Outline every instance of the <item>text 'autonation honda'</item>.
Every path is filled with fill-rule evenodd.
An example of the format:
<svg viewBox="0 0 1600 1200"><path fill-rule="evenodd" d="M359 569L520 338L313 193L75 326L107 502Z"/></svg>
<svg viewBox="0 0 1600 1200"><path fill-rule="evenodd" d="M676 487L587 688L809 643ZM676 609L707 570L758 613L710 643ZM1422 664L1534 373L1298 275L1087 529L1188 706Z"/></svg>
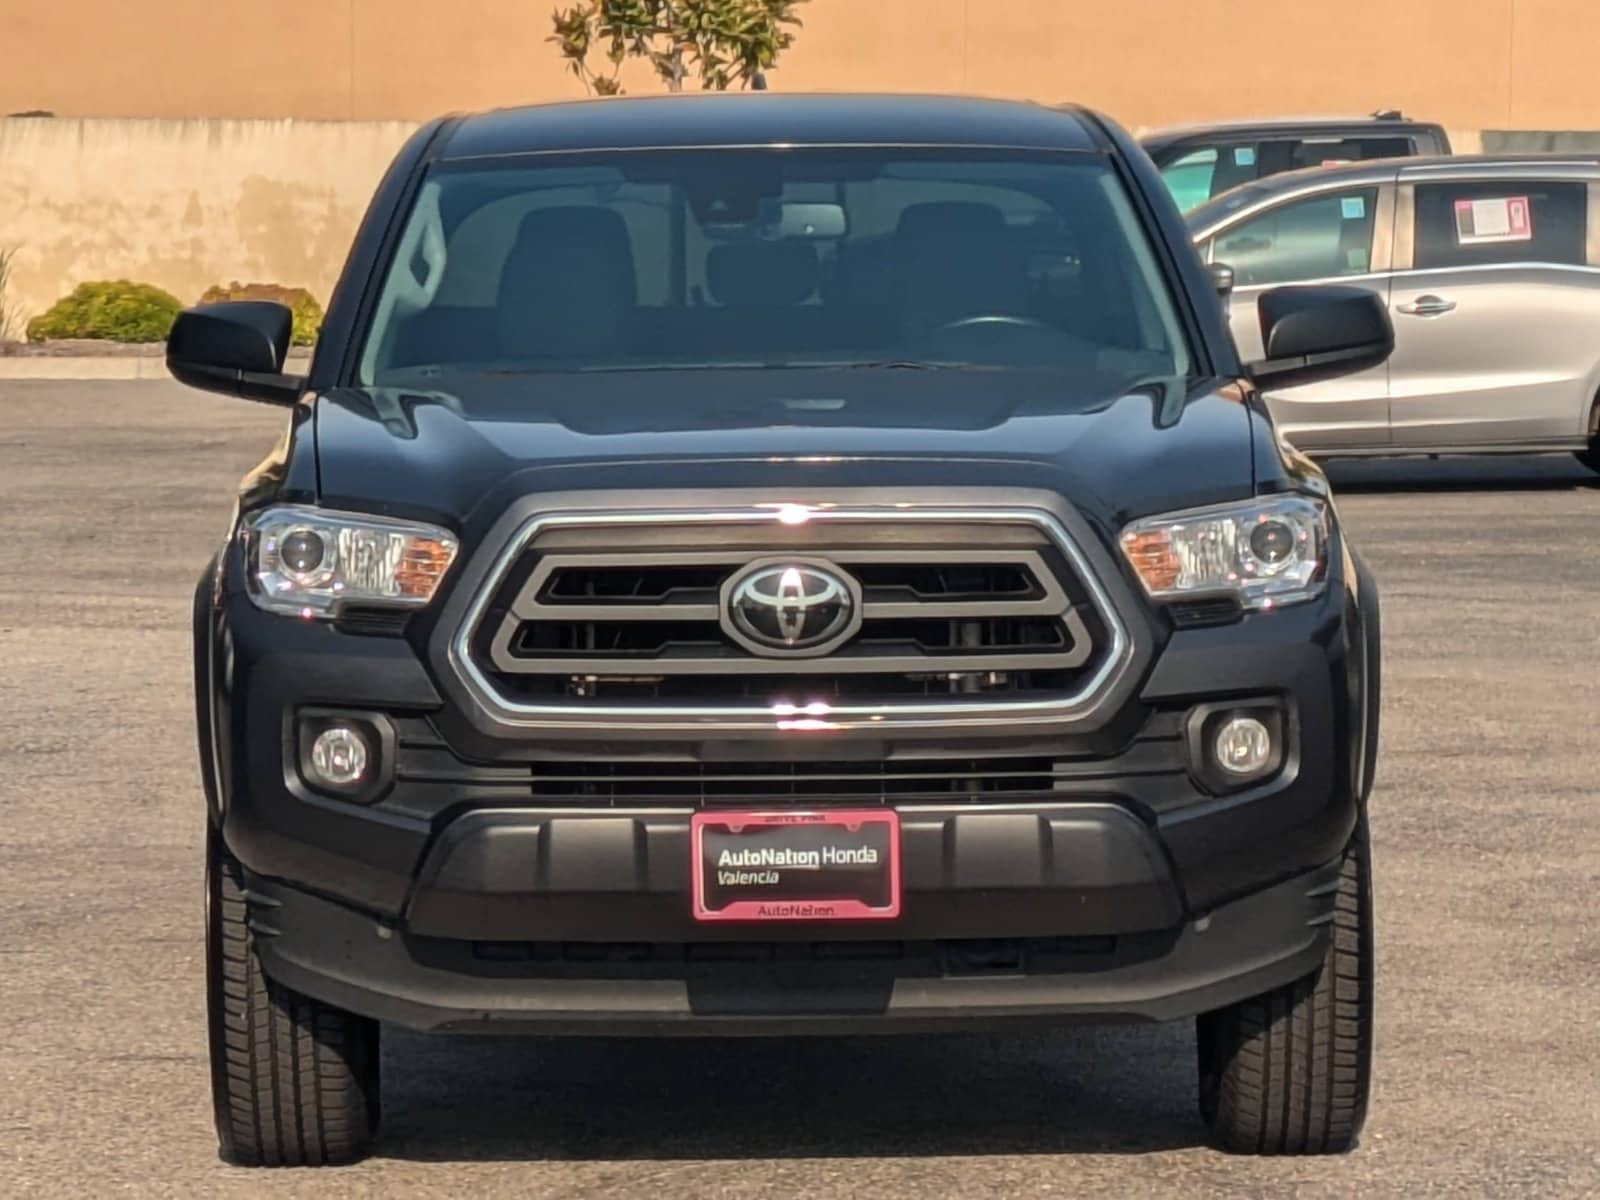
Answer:
<svg viewBox="0 0 1600 1200"><path fill-rule="evenodd" d="M1380 363L1393 345L1387 313L1369 290L1280 288L1259 297L1264 359L1239 363L1215 289L1154 166L1120 129L1091 112L971 99L745 95L560 104L437 121L415 134L379 188L334 295L308 377L284 374L290 314L272 303L210 304L180 316L167 347L172 372L193 386L288 406L284 438L242 484L234 527L194 598L197 711L207 804L208 968L213 1088L222 1153L245 1164L344 1162L365 1153L377 1128L380 1023L443 1033L772 1035L958 1030L1077 1021L1197 1019L1200 1110L1219 1146L1251 1153L1342 1151L1359 1136L1370 1077L1373 950L1366 807L1374 769L1379 671L1378 599L1317 468L1279 440L1259 394Z"/></svg>

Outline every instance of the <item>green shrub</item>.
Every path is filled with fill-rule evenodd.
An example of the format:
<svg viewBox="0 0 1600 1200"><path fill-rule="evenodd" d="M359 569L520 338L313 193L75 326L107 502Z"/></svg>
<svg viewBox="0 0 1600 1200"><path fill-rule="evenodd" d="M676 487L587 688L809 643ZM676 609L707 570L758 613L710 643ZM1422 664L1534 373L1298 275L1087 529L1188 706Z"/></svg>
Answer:
<svg viewBox="0 0 1600 1200"><path fill-rule="evenodd" d="M307 289L260 283L243 284L232 282L225 286L219 285L209 288L199 301L205 304L227 301L250 300L274 301L290 308L293 314L292 342L296 345L307 346L315 343L323 320L323 308Z"/></svg>
<svg viewBox="0 0 1600 1200"><path fill-rule="evenodd" d="M164 340L183 305L176 297L152 285L116 280L83 283L45 312L28 323L26 333L30 341L73 338L95 339L129 343L159 342Z"/></svg>

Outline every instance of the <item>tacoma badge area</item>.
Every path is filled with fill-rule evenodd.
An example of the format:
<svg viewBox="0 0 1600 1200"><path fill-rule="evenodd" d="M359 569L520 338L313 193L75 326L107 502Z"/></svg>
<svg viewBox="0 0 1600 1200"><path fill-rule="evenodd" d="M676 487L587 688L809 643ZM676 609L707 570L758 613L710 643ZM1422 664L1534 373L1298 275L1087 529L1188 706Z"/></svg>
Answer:
<svg viewBox="0 0 1600 1200"><path fill-rule="evenodd" d="M378 1128L380 1026L464 1033L758 1035L964 1030L1088 1021L1196 1019L1200 1113L1219 1146L1254 1154L1342 1151L1360 1134L1370 1082L1374 950L1366 808L1378 742L1378 598L1317 470L1278 439L1259 394L1379 364L1393 345L1386 313L1370 294L1334 287L1278 288L1259 297L1264 359L1239 362L1214 288L1153 165L1119 128L1086 111L959 99L749 95L555 105L438 121L402 149L357 235L307 378L283 373L291 318L272 303L211 304L184 313L168 341L169 367L190 385L286 407L285 437L243 484L232 531L194 596L197 712L207 811L208 973L214 1106L223 1155L247 1165L346 1162L366 1152Z"/></svg>

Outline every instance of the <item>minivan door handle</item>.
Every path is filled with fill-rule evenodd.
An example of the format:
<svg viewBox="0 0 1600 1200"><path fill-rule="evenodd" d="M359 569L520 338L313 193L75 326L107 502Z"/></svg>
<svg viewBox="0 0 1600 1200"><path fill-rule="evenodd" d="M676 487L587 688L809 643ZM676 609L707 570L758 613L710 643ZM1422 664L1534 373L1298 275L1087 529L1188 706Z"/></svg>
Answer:
<svg viewBox="0 0 1600 1200"><path fill-rule="evenodd" d="M1457 307L1456 303L1435 295L1427 294L1418 297L1413 301L1396 306L1399 312L1407 315L1428 316L1435 316L1449 313Z"/></svg>

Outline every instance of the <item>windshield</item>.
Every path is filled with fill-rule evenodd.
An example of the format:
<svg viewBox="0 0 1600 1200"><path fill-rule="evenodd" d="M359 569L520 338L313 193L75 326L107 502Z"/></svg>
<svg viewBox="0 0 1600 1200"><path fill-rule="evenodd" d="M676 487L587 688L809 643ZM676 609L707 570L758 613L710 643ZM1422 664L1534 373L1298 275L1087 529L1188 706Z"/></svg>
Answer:
<svg viewBox="0 0 1600 1200"><path fill-rule="evenodd" d="M451 165L429 173L388 266L358 370L362 385L401 386L458 372L522 373L710 368L896 366L1059 369L1116 379L1189 374L1190 356L1168 287L1119 181L1103 161L1087 155L987 156L977 152L730 149L612 153Z"/></svg>

